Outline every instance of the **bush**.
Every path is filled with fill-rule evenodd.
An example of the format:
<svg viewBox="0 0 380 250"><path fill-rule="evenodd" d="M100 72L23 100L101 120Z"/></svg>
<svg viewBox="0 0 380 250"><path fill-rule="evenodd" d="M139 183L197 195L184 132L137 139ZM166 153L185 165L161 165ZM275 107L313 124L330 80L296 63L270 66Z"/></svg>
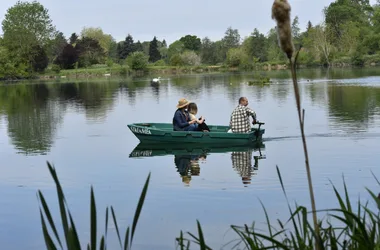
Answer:
<svg viewBox="0 0 380 250"><path fill-rule="evenodd" d="M52 71L58 74L59 74L61 69L59 65L55 64L53 64L51 68Z"/></svg>
<svg viewBox="0 0 380 250"><path fill-rule="evenodd" d="M129 65L131 69L136 70L144 70L147 68L148 62L148 56L146 56L144 52L138 51L137 52L133 52L132 54L128 56L127 60L127 64Z"/></svg>
<svg viewBox="0 0 380 250"><path fill-rule="evenodd" d="M226 62L229 67L237 67L249 64L249 59L246 53L240 48L230 48L227 53L227 57Z"/></svg>
<svg viewBox="0 0 380 250"><path fill-rule="evenodd" d="M157 61L152 65L157 66L166 66L166 64L164 60L162 59L161 59Z"/></svg>
<svg viewBox="0 0 380 250"><path fill-rule="evenodd" d="M186 51L180 55L183 65L190 66L197 66L201 64L201 57L198 55L193 51Z"/></svg>

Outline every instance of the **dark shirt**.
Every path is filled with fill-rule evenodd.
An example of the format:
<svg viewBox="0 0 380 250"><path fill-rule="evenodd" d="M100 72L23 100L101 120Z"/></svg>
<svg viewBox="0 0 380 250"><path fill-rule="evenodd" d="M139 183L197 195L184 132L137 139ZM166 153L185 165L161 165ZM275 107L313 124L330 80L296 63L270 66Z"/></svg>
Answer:
<svg viewBox="0 0 380 250"><path fill-rule="evenodd" d="M189 126L190 117L188 112L186 111L184 111L184 113L179 109L177 109L174 114L173 121L173 129L176 131L183 131L185 127Z"/></svg>

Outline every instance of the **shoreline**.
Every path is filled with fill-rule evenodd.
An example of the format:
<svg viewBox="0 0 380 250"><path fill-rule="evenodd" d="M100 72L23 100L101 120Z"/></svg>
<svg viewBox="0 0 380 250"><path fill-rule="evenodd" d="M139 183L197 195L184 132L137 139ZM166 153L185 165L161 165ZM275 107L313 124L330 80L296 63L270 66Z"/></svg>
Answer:
<svg viewBox="0 0 380 250"><path fill-rule="evenodd" d="M143 71L134 71L121 66L115 67L83 68L77 69L63 70L58 73L50 72L35 75L31 77L7 79L0 79L0 82L16 82L28 80L49 80L70 79L109 78L120 77L124 78L133 77L141 77L155 75L163 75L167 76L174 75L200 74L207 73L236 73L241 72L243 73L261 71L280 71L288 69L288 64L278 64L262 63L264 64L255 65L252 69L246 70L238 68L226 67L221 65L207 66L192 66L194 67L186 66L179 67L169 66L151 66ZM380 64L374 63L366 64L362 66L356 66L345 63L335 63L328 67L321 65L312 65L312 66L300 64L296 67L299 69L335 69L344 68L348 69L363 68L374 68L380 66Z"/></svg>

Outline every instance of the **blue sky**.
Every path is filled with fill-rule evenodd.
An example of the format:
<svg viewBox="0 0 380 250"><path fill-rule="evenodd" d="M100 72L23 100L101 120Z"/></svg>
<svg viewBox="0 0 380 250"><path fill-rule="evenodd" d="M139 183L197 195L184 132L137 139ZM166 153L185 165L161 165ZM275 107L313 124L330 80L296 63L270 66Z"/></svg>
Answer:
<svg viewBox="0 0 380 250"><path fill-rule="evenodd" d="M39 2L47 8L55 26L68 37L74 32L79 33L83 27L101 27L105 33L111 34L118 41L123 40L129 32L135 40L150 41L155 35L159 40L166 39L168 45L182 36L189 34L196 35L201 38L207 36L214 41L223 37L226 30L229 26L238 29L242 38L249 35L256 27L260 32L265 33L276 24L271 18L271 6L274 1L264 0L237 0L233 1L221 0L214 1L206 0L181 1L167 0L158 1L148 0L131 1L113 0L104 1L92 0L67 0L63 1L51 0L40 0ZM298 14L301 30L304 31L309 20L314 24L321 22L323 17L322 12L323 8L328 6L333 0L289 0L292 7L292 18ZM0 7L0 21L2 21L8 8L16 4L17 0L1 0ZM375 0L371 0L371 4L375 4Z"/></svg>

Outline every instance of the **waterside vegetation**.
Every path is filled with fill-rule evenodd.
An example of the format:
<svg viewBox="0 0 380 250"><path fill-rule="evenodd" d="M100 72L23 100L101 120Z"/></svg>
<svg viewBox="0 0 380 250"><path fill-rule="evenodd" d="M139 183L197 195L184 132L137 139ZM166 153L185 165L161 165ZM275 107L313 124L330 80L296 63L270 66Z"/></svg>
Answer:
<svg viewBox="0 0 380 250"><path fill-rule="evenodd" d="M3 33L0 38L0 79L13 79L63 77L107 77L115 75L165 74L197 72L266 70L283 69L289 68L288 60L279 48L276 27L271 28L266 34L261 33L258 28L253 28L252 33L243 37L236 28L228 27L220 40L212 41L206 36L202 38L190 33L169 44L155 36L149 41L135 41L132 35L125 31L127 37L122 41L116 41L111 34L105 34L100 27L85 27L79 32L73 32L68 38L54 25L47 9L38 1L28 2L19 1L8 9L2 23ZM296 67L320 66L372 66L380 64L380 47L379 43L380 25L380 6L379 1L372 5L368 0L336 0L323 9L323 22L316 24L308 23L304 30L299 27L298 15L291 19L291 30L296 49L301 47Z"/></svg>

